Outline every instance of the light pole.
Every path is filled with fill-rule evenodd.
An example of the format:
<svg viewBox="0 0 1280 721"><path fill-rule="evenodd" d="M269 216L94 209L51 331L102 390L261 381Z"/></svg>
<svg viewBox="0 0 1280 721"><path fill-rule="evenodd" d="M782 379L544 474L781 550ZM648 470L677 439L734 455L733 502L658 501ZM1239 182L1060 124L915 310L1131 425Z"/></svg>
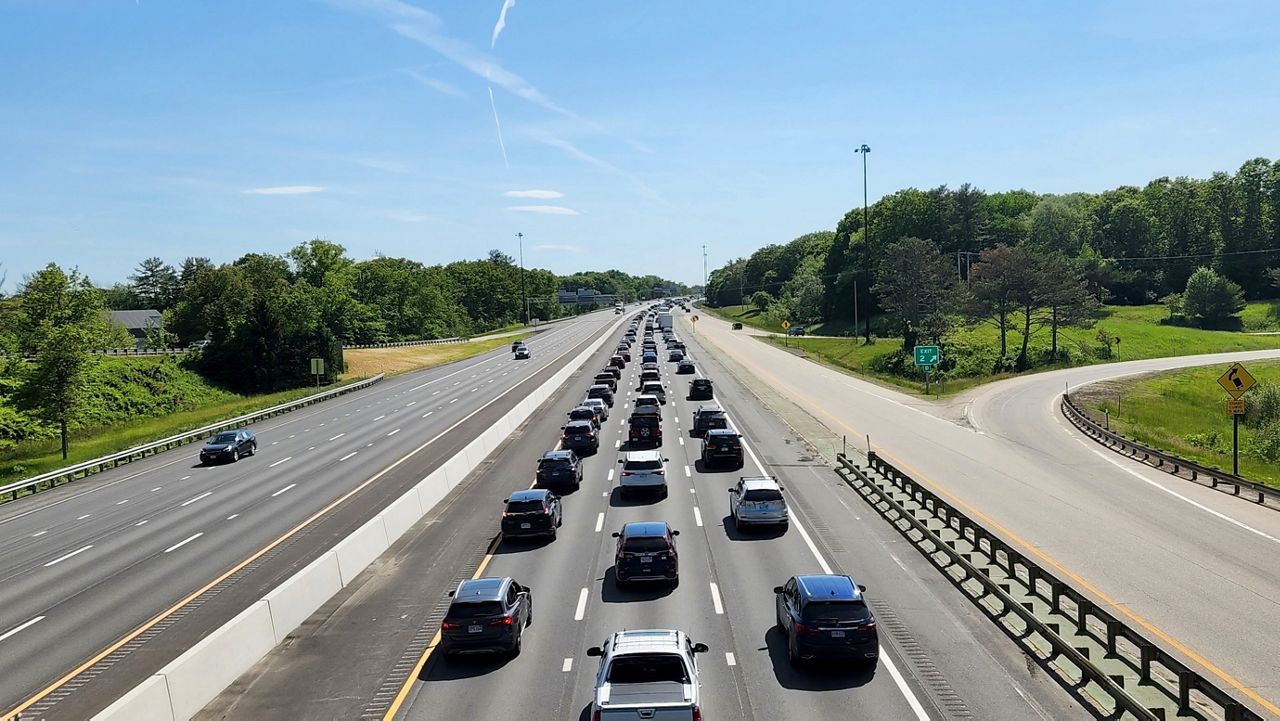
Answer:
<svg viewBox="0 0 1280 721"><path fill-rule="evenodd" d="M530 315L525 276L525 270L523 262L523 248L522 243L523 233L518 231L517 235L519 246L520 271L522 297L524 312L524 321L526 326L530 324Z"/></svg>
<svg viewBox="0 0 1280 721"><path fill-rule="evenodd" d="M867 144L863 144L854 152L862 155L864 190L864 219L863 268L869 275L869 251L870 237L869 214L867 183L867 155L871 150ZM866 342L870 342L870 324L869 313L864 337ZM855 279L855 308L857 303L857 285ZM857 316L854 320L855 326L854 330L856 336Z"/></svg>
<svg viewBox="0 0 1280 721"><path fill-rule="evenodd" d="M706 291L707 281L707 258L706 245L704 244L702 245L703 257L704 275L703 294L705 295Z"/></svg>

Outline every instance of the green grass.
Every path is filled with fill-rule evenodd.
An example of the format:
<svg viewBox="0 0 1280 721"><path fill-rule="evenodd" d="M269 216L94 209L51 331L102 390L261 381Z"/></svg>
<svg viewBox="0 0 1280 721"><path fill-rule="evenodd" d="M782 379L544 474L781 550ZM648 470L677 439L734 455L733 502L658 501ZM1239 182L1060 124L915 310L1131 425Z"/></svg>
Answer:
<svg viewBox="0 0 1280 721"><path fill-rule="evenodd" d="M344 357L347 367L345 377L368 377L382 373L396 375L453 362L478 355L528 338L533 333L523 333L497 338L477 339L464 343L433 345L402 346L382 348L352 349L344 351Z"/></svg>
<svg viewBox="0 0 1280 721"><path fill-rule="evenodd" d="M1250 302L1241 315L1244 332L1280 332L1280 300Z"/></svg>
<svg viewBox="0 0 1280 721"><path fill-rule="evenodd" d="M1097 422L1105 422L1104 410L1110 417L1110 427L1139 441L1208 466L1231 471L1232 421L1225 408L1226 395L1216 381L1229 365L1223 364L1177 370L1092 384L1075 392L1076 401L1091 411ZM1247 453L1254 431L1242 422L1241 437L1240 474L1246 478L1280 487L1280 464L1266 462ZM1255 361L1247 364L1249 371L1261 382L1280 384L1280 361Z"/></svg>

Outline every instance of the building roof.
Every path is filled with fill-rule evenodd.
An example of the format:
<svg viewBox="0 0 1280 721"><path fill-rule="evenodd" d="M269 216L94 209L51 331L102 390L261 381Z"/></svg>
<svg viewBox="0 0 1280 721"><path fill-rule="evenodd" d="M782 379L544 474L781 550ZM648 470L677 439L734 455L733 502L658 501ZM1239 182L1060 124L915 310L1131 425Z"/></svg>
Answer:
<svg viewBox="0 0 1280 721"><path fill-rule="evenodd" d="M161 313L157 310L114 310L109 312L112 322L129 330L142 329L158 326L161 321Z"/></svg>

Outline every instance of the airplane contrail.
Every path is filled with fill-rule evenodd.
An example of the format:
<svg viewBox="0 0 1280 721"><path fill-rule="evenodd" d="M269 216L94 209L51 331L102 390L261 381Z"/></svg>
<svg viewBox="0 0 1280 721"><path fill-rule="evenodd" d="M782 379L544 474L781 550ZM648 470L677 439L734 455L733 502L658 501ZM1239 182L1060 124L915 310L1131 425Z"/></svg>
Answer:
<svg viewBox="0 0 1280 721"><path fill-rule="evenodd" d="M500 34L505 27L506 21L506 15L509 9L513 8L516 4L516 0L504 0L499 17L493 29L491 40L491 49L496 46L496 42Z"/></svg>
<svg viewBox="0 0 1280 721"><path fill-rule="evenodd" d="M504 160L504 164L509 170L509 163L503 139L499 117L496 108L492 87L488 85L488 92L491 103L491 107L493 111L498 137Z"/></svg>

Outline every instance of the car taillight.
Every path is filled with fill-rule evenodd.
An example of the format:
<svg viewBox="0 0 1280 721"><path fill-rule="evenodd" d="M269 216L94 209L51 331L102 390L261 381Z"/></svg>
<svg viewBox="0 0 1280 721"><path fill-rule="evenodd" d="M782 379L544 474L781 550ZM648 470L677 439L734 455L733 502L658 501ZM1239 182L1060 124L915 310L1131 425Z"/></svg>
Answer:
<svg viewBox="0 0 1280 721"><path fill-rule="evenodd" d="M442 622L441 627L442 630L456 630L461 628L461 624L457 623L447 622Z"/></svg>
<svg viewBox="0 0 1280 721"><path fill-rule="evenodd" d="M490 625L512 626L514 621L512 615L508 615L494 620L490 622Z"/></svg>
<svg viewBox="0 0 1280 721"><path fill-rule="evenodd" d="M602 717L601 710L595 710L592 716L592 721L601 721ZM697 720L700 721L700 718Z"/></svg>
<svg viewBox="0 0 1280 721"><path fill-rule="evenodd" d="M633 473L629 471L624 471L620 474L622 478L623 477L633 475Z"/></svg>
<svg viewBox="0 0 1280 721"><path fill-rule="evenodd" d="M864 632L874 632L876 629L876 623L873 619L862 626L860 630Z"/></svg>
<svg viewBox="0 0 1280 721"><path fill-rule="evenodd" d="M702 721L702 717L700 707L695 706L692 710L692 717L693 721Z"/></svg>
<svg viewBox="0 0 1280 721"><path fill-rule="evenodd" d="M793 632L797 634L801 634L813 632L815 629L798 622L793 625Z"/></svg>

